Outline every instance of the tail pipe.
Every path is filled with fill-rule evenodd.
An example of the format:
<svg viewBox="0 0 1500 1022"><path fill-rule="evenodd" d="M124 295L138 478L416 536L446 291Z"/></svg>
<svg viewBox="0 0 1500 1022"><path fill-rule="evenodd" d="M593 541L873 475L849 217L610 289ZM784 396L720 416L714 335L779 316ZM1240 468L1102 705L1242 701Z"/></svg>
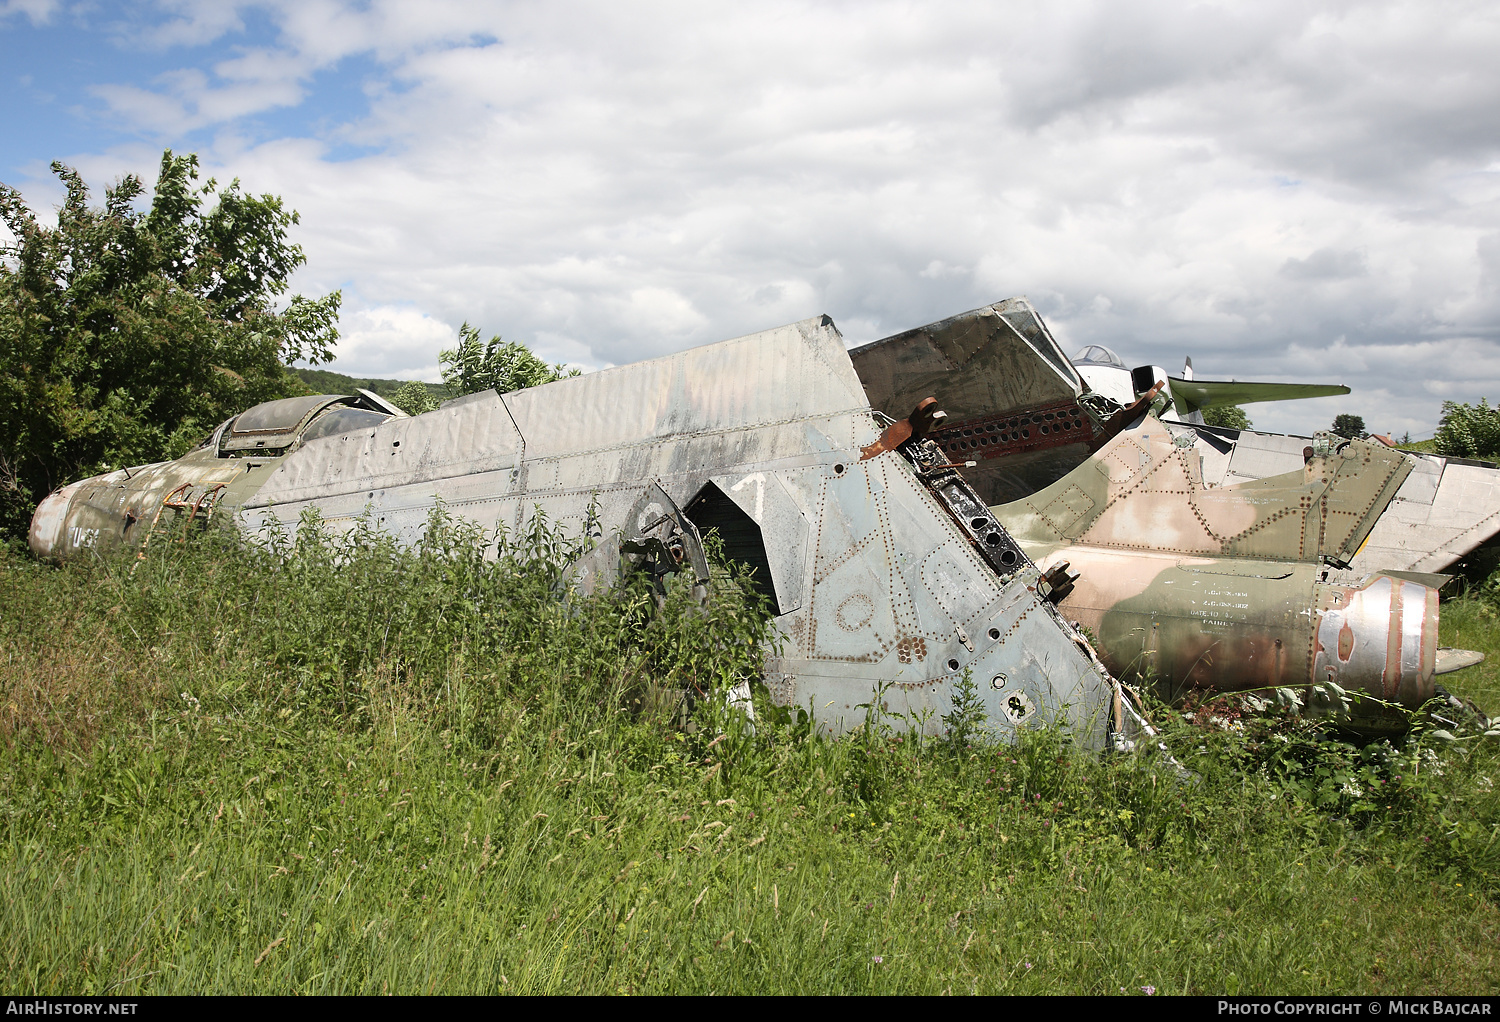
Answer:
<svg viewBox="0 0 1500 1022"><path fill-rule="evenodd" d="M1319 612L1315 630L1311 682L1331 681L1346 689L1356 690L1415 709L1433 696L1438 639L1439 610L1437 590L1413 581L1378 575L1359 587L1319 584Z"/></svg>

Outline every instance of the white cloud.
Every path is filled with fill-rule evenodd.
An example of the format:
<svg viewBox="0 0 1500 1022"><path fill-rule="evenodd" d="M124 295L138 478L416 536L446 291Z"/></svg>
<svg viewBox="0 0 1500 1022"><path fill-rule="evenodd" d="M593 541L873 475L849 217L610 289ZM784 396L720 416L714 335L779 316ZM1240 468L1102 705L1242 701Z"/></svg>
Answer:
<svg viewBox="0 0 1500 1022"><path fill-rule="evenodd" d="M1029 294L1069 346L1107 342L1129 360L1176 366L1190 352L1203 377L1336 380L1357 388L1348 399L1252 407L1256 423L1309 430L1340 410L1430 430L1443 394L1500 394L1500 249L1499 8L1481 3L1290 4L1057 3L1048 5L766 4L744 9L697 5L339 4L313 0L266 6L277 40L229 50L247 10L178 4L178 36L220 40L211 57L155 82L98 83L113 110L151 132L219 131L208 163L301 209L309 264L298 284L311 293L346 286L345 361L432 366L436 345L391 328L375 348L364 315L400 308L450 331L463 319L537 346L543 357L595 365L622 363L828 311L856 343L1019 293ZM280 109L317 110L320 84L357 54L377 63L362 81L369 112L314 137L247 143L240 121ZM368 156L330 162L331 145L373 146Z"/></svg>
<svg viewBox="0 0 1500 1022"><path fill-rule="evenodd" d="M133 24L121 29L122 35L133 45L142 45L157 49L208 44L230 33L243 30L244 23L240 15L241 5L223 0L196 2L192 0L158 0L160 8L169 14L166 19L157 23Z"/></svg>
<svg viewBox="0 0 1500 1022"><path fill-rule="evenodd" d="M352 375L381 378L420 379L436 383L441 377L438 355L442 349L455 347L458 340L457 331L451 326L408 306L373 306L358 309L341 317L341 336L336 363L328 367Z"/></svg>
<svg viewBox="0 0 1500 1022"><path fill-rule="evenodd" d="M61 7L59 0L0 0L0 20L16 15L25 15L33 27L48 24L53 16Z"/></svg>

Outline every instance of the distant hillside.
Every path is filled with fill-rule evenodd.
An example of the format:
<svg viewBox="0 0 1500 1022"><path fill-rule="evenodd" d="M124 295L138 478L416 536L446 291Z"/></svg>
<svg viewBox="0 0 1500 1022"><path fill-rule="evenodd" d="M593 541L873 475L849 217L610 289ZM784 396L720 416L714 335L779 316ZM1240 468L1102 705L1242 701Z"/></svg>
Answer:
<svg viewBox="0 0 1500 1022"><path fill-rule="evenodd" d="M326 370L294 368L291 370L316 393L353 393L358 389L366 389L386 398L390 398L407 381L390 379L361 379ZM424 383L431 395L439 401L447 400L449 394L442 384Z"/></svg>

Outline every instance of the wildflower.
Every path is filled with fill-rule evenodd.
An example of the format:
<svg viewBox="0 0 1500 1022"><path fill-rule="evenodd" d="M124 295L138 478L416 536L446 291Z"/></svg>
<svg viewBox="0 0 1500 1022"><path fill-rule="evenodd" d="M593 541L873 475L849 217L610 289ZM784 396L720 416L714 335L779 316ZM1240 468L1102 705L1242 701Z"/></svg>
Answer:
<svg viewBox="0 0 1500 1022"><path fill-rule="evenodd" d="M1148 996L1153 996L1156 991L1156 987L1149 985L1139 988Z"/></svg>
<svg viewBox="0 0 1500 1022"><path fill-rule="evenodd" d="M1026 961L1025 966L1026 970L1031 970L1033 967L1032 963Z"/></svg>
<svg viewBox="0 0 1500 1022"><path fill-rule="evenodd" d="M877 964L883 963L883 956L877 955L872 956L872 961Z"/></svg>

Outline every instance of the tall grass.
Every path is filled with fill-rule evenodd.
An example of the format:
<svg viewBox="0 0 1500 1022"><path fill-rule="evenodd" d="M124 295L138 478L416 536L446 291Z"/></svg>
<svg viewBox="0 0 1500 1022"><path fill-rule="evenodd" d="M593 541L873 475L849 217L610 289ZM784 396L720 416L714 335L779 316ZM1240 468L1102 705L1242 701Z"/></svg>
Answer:
<svg viewBox="0 0 1500 1022"><path fill-rule="evenodd" d="M555 584L566 553L545 527L497 546L458 523L438 520L423 547L403 553L369 530L258 549L222 539L155 550L144 560L47 568L13 556L0 560L0 856L0 961L12 992L829 992L1489 992L1495 990L1500 852L1493 738L1363 745L1298 719L1238 719L1227 705L1164 715L1168 746L1196 775L1187 783L1149 754L1111 758L1073 748L1064 733L1035 729L1010 746L990 743L971 706L954 708L959 735L919 741L877 716L841 740L817 736L802 714L760 704L752 730L721 695L757 670L768 622L748 587L725 574L706 609L680 587L592 601L559 600ZM1493 651L1489 625L1446 612ZM700 697L686 728L673 698L684 690Z"/></svg>

